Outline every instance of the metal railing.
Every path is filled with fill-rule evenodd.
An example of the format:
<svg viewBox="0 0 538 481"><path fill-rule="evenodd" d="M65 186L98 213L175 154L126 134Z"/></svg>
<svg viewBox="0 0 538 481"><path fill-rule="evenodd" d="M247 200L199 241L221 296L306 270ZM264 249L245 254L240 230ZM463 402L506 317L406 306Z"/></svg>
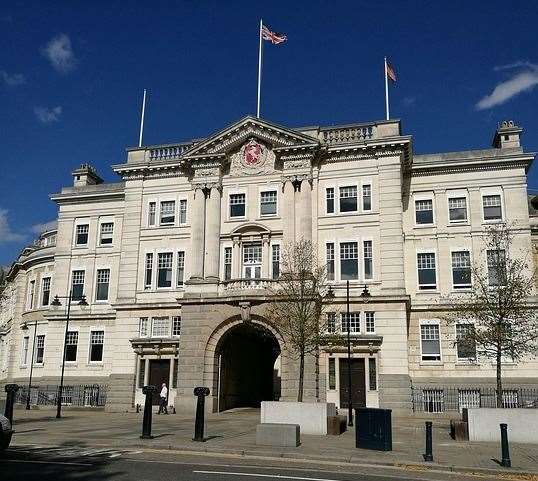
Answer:
<svg viewBox="0 0 538 481"><path fill-rule="evenodd" d="M68 406L87 407L103 407L106 403L108 386L96 384L90 385L69 385L63 386L62 393L62 405ZM44 385L42 386L32 386L28 395L28 387L21 387L17 393L15 402L21 404L26 404L27 397L30 395L30 404L38 406L56 405L57 403L59 386L55 385Z"/></svg>
<svg viewBox="0 0 538 481"><path fill-rule="evenodd" d="M439 413L453 411L461 411L465 408L497 408L496 395L497 391L495 387L457 386L448 386L429 385L425 386L412 386L412 404L414 412L422 412ZM538 408L538 388L527 388L507 386L503 391L503 408Z"/></svg>

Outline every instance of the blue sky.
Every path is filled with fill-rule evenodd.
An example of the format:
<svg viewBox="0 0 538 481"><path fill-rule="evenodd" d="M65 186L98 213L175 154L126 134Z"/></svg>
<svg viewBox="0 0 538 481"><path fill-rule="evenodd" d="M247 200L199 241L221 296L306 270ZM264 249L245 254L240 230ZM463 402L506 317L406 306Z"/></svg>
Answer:
<svg viewBox="0 0 538 481"><path fill-rule="evenodd" d="M288 35L288 42L280 46L265 44L262 95L262 118L289 126L320 125L375 120L384 117L383 55L387 55L397 70L398 82L391 91L391 116L402 120L404 134L413 134L415 152L423 153L488 147L498 120L513 119L525 128L523 143L527 151L538 150L538 61L537 40L538 8L534 1L449 1L252 1L99 1L3 1L0 5L0 144L0 265L10 264L21 248L33 238L42 225L56 217L56 206L47 196L72 182L70 171L84 161L93 164L107 181L118 180L109 165L125 161L125 147L137 144L140 103L143 87L149 90L144 143L164 143L204 136L246 115L255 113L259 17L271 28ZM538 189L538 170L530 171L529 186Z"/></svg>

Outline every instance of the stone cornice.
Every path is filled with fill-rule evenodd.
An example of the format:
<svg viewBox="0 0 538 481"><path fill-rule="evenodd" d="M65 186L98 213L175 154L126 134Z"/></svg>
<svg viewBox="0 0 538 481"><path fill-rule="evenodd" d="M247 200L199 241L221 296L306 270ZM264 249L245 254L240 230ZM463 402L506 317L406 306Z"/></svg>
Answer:
<svg viewBox="0 0 538 481"><path fill-rule="evenodd" d="M450 173L461 173L475 171L491 171L521 168L527 170L530 164L529 161L521 159L519 160L503 160L480 159L480 160L472 162L467 161L466 163L443 164L438 166L429 165L421 166L413 166L411 170L411 177L417 177L431 175L440 175Z"/></svg>

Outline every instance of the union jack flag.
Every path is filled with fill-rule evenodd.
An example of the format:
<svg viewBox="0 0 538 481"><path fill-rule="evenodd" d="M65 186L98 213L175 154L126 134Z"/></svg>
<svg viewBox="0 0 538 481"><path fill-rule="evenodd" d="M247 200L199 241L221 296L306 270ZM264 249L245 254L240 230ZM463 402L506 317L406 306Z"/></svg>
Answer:
<svg viewBox="0 0 538 481"><path fill-rule="evenodd" d="M262 38L269 41L273 44L275 45L286 42L288 40L287 39L286 35L272 31L264 25L262 27L261 35L262 33Z"/></svg>

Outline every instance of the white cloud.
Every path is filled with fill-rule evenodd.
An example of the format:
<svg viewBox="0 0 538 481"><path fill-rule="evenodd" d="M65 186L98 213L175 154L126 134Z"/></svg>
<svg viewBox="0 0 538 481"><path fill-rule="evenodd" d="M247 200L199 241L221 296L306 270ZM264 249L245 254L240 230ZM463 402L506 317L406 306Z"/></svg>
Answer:
<svg viewBox="0 0 538 481"><path fill-rule="evenodd" d="M25 84L26 82L26 78L21 74L16 73L12 74L10 74L7 72L1 69L0 73L0 77L6 86L13 87Z"/></svg>
<svg viewBox="0 0 538 481"><path fill-rule="evenodd" d="M65 34L60 34L50 40L42 50L42 54L49 60L54 69L61 73L67 73L74 69L77 62L72 47L70 38Z"/></svg>
<svg viewBox="0 0 538 481"><path fill-rule="evenodd" d="M53 123L59 121L60 117L62 113L62 106L57 106L52 108L48 108L39 106L34 108L34 112L37 118L40 122L44 124L48 124Z"/></svg>
<svg viewBox="0 0 538 481"><path fill-rule="evenodd" d="M488 109L506 102L515 96L526 91L532 90L538 83L538 65L527 62L520 61L512 64L496 67L496 71L511 69L515 68L519 69L523 69L512 75L509 79L499 83L490 94L483 97L476 105L476 110L481 110Z"/></svg>
<svg viewBox="0 0 538 481"><path fill-rule="evenodd" d="M18 233L14 232L9 224L8 217L8 210L0 208L0 244L11 242L17 242L25 240L26 236Z"/></svg>
<svg viewBox="0 0 538 481"><path fill-rule="evenodd" d="M46 231L56 228L57 224L57 220L53 220L48 222L35 224L30 227L30 231L35 234L40 234Z"/></svg>

